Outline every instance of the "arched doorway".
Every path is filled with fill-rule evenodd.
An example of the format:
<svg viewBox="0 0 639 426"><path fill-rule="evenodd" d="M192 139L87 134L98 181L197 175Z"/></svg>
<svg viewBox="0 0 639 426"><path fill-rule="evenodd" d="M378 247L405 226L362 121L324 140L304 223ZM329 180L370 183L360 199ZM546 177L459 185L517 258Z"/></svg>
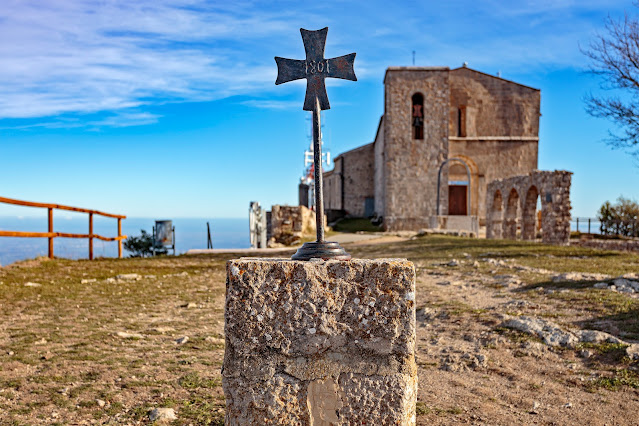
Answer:
<svg viewBox="0 0 639 426"><path fill-rule="evenodd" d="M448 203L449 207L448 211L448 215L469 215L471 203L470 193L471 173L468 165L462 158L451 158L446 160L440 165L438 173L437 190L437 203L436 208L438 217L440 214L440 201L441 179L442 170L444 166L450 163L455 163L465 168L466 181L453 181L449 181L448 188L449 192ZM456 173L459 174L460 170L458 169Z"/></svg>
<svg viewBox="0 0 639 426"><path fill-rule="evenodd" d="M502 238L503 206L503 199L500 191L498 189L494 195L492 204L490 207L488 217L487 238L495 238L499 239Z"/></svg>
<svg viewBox="0 0 639 426"><path fill-rule="evenodd" d="M503 238L508 239L517 239L517 232L519 221L520 197L516 190L512 188L508 196L506 207L504 222L503 233Z"/></svg>
<svg viewBox="0 0 639 426"><path fill-rule="evenodd" d="M527 240L534 240L536 235L536 231L537 213L536 215L539 192L537 187L533 185L528 189L525 200L524 207L523 216L522 239Z"/></svg>

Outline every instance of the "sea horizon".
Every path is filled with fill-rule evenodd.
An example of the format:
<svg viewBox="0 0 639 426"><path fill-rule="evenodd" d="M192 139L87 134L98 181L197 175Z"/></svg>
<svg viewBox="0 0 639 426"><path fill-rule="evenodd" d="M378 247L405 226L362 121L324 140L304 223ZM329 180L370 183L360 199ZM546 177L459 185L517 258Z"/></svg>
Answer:
<svg viewBox="0 0 639 426"><path fill-rule="evenodd" d="M176 254L181 254L191 249L205 249L207 245L207 221L210 225L213 248L246 248L250 247L248 218L166 218L130 217L122 221L122 233L128 236L141 236L141 229L151 234L156 220L172 220L175 228ZM48 255L48 238L0 237L0 265L4 266L19 261ZM48 226L47 214L40 216L0 216L0 229L10 231L37 232L47 232ZM54 256L72 259L88 259L88 239L81 239L57 237L54 241ZM88 215L75 213L58 213L54 218L54 232L88 233ZM95 215L94 220L94 233L108 237L117 236L117 220ZM94 257L117 257L117 241L110 242L94 239ZM123 250L123 257L129 257L131 253Z"/></svg>

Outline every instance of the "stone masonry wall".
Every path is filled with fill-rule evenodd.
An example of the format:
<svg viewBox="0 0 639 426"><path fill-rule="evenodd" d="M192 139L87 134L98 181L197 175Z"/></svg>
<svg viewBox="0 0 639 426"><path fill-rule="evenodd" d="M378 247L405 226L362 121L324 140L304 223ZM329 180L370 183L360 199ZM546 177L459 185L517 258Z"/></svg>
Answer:
<svg viewBox="0 0 639 426"><path fill-rule="evenodd" d="M275 205L271 207L269 232L267 236L268 240L268 247L275 247L283 245L291 245L297 243L302 238L306 236L314 236L316 232L315 213L314 211L304 206L285 206Z"/></svg>
<svg viewBox="0 0 639 426"><path fill-rule="evenodd" d="M223 386L227 407L225 424L230 425L352 425L357 424L414 425L417 384L415 357L415 271L412 263L402 259L303 262L279 259L244 259L228 261L225 315L225 332L226 344L223 371Z"/></svg>
<svg viewBox="0 0 639 426"><path fill-rule="evenodd" d="M448 156L449 70L445 67L439 67L414 69L398 67L391 67L386 72L385 85L384 143L385 147L385 188L384 227L388 230L418 229L428 227L430 217L436 215L437 184L438 167ZM424 97L424 140L412 139L412 95L420 92ZM448 194L443 190L442 199L443 205L447 205ZM447 181L447 173L443 173L442 179Z"/></svg>
<svg viewBox="0 0 639 426"><path fill-rule="evenodd" d="M374 143L374 165L375 169L374 182L375 212L378 216L385 216L385 155L384 132L385 125L384 122L384 118L382 115Z"/></svg>
<svg viewBox="0 0 639 426"><path fill-rule="evenodd" d="M449 131L451 136L464 136L468 137L481 136L524 136L537 137L539 130L540 104L540 90L532 88L464 67L450 71L450 108ZM459 133L459 108L464 110L462 114L462 127L465 127L465 132Z"/></svg>
<svg viewBox="0 0 639 426"><path fill-rule="evenodd" d="M365 212L365 199L374 197L374 147L372 143L344 153L341 156L344 169L343 180L344 178L344 209L349 214L354 216L363 217Z"/></svg>
<svg viewBox="0 0 639 426"><path fill-rule="evenodd" d="M570 236L570 189L572 173L567 171L534 171L528 175L512 177L491 182L487 187L486 203L489 207L487 225L487 238L523 239L530 240L535 238L535 230L537 198L541 196L541 221L542 241L547 243L562 244L568 244ZM518 235L517 229L522 230Z"/></svg>
<svg viewBox="0 0 639 426"><path fill-rule="evenodd" d="M344 153L335 158L333 170L324 174L324 185L325 209L336 210L344 210L348 214L359 217L363 217L365 212L365 199L374 197L374 147L372 143Z"/></svg>

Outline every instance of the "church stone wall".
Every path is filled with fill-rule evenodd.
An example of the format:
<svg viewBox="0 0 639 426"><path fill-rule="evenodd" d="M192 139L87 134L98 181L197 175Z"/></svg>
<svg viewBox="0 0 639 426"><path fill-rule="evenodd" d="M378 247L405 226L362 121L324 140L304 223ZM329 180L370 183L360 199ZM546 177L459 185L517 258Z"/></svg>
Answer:
<svg viewBox="0 0 639 426"><path fill-rule="evenodd" d="M540 104L540 90L532 88L464 67L450 71L450 96L449 131L451 136L463 136L467 137L482 136L506 136L537 137L539 130Z"/></svg>
<svg viewBox="0 0 639 426"><path fill-rule="evenodd" d="M387 70L385 81L385 119L384 134L385 156L385 190L384 227L388 230L416 229L429 226L429 217L436 215L437 183L438 167L448 156L448 120L450 100L449 87L449 69L445 67L438 67L414 69L399 67L392 67ZM424 140L412 139L412 95L420 92L424 97ZM447 206L447 193L442 196L442 204ZM443 174L442 178L447 180L447 174Z"/></svg>
<svg viewBox="0 0 639 426"><path fill-rule="evenodd" d="M341 190L342 168L342 163L339 157L334 160L334 169L324 173L323 177L324 193L324 206L325 210L342 210Z"/></svg>
<svg viewBox="0 0 639 426"><path fill-rule="evenodd" d="M342 166L344 171L343 176L344 205L343 208L348 214L362 218L365 214L365 198L374 198L374 145L371 143L347 152L341 155Z"/></svg>
<svg viewBox="0 0 639 426"><path fill-rule="evenodd" d="M375 169L374 182L375 212L378 216L385 216L385 160L384 127L385 129L384 118L382 115L374 144L374 165Z"/></svg>
<svg viewBox="0 0 639 426"><path fill-rule="evenodd" d="M333 170L324 174L324 193L326 210L343 210L348 214L359 217L363 217L365 213L365 198L373 198L375 193L374 184L374 145L371 143L344 153L335 158Z"/></svg>
<svg viewBox="0 0 639 426"><path fill-rule="evenodd" d="M526 175L538 168L538 140L490 140L466 138L462 140L458 139L452 139L449 144L449 158L459 157L463 159L468 163L471 170L471 214L479 216L480 220L480 225L484 225L487 212L486 197L486 186L488 182L513 176ZM446 189L442 188L442 194Z"/></svg>

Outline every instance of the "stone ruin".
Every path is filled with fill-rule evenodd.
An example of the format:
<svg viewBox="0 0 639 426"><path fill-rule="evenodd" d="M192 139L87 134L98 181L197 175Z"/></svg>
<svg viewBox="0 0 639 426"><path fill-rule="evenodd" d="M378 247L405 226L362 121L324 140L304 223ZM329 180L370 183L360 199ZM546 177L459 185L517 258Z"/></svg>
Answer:
<svg viewBox="0 0 639 426"><path fill-rule="evenodd" d="M315 215L314 211L304 206L291 206L273 205L270 212L267 212L267 233L268 247L280 247L293 245L299 243L302 238L307 237L314 237L316 230Z"/></svg>
<svg viewBox="0 0 639 426"><path fill-rule="evenodd" d="M568 244L570 236L570 189L572 172L566 171L540 171L536 170L527 175L516 176L493 181L488 185L486 203L487 208L486 237L494 239L513 239L534 240L540 227L542 242L554 244ZM537 199L541 196L541 217L539 221L537 211Z"/></svg>

